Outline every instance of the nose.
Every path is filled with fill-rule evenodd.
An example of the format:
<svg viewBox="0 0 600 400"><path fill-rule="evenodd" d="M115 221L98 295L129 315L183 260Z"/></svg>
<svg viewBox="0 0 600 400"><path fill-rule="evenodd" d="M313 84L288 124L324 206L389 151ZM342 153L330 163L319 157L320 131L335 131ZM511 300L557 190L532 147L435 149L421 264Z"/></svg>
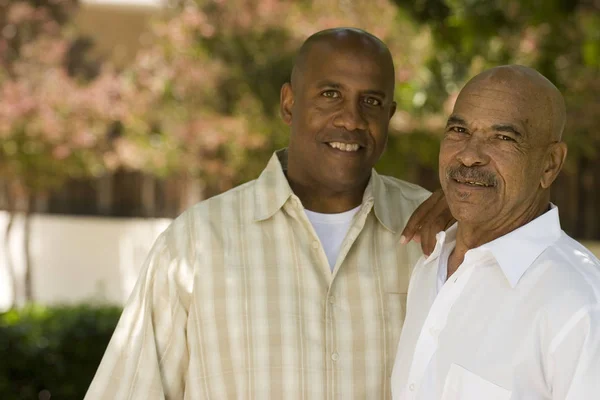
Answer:
<svg viewBox="0 0 600 400"><path fill-rule="evenodd" d="M361 130L365 130L368 128L368 124L363 114L363 112L358 102L352 101L346 101L343 106L343 107L333 121L334 126L338 128L343 128L349 131Z"/></svg>
<svg viewBox="0 0 600 400"><path fill-rule="evenodd" d="M456 155L457 160L465 166L469 167L485 165L489 162L489 157L485 149L485 145L482 140L475 137L471 135L468 140L465 140L462 148Z"/></svg>

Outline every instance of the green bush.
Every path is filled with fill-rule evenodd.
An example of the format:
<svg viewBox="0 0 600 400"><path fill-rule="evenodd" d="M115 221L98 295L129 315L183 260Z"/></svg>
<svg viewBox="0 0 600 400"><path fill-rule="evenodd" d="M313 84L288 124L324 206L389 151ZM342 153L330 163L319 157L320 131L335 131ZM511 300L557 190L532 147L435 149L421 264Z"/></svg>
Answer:
<svg viewBox="0 0 600 400"><path fill-rule="evenodd" d="M121 309L116 307L71 306L51 307L42 307L36 306L0 314L0 399L6 400L29 399L51 399L78 400L83 399L121 314Z"/></svg>

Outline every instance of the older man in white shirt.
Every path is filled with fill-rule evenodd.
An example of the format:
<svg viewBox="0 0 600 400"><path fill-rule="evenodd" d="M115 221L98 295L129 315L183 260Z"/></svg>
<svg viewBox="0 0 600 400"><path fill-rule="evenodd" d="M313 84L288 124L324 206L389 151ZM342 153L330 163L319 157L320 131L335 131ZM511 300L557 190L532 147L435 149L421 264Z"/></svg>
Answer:
<svg viewBox="0 0 600 400"><path fill-rule="evenodd" d="M558 209L550 203L549 191L565 160L567 148L561 140L566 115L564 101L556 87L536 71L522 66L502 66L486 71L472 79L460 93L448 122L440 151L440 180L452 213L458 222L445 232L439 233L433 254L418 261L410 282L406 319L399 344L392 377L393 398L405 400L493 400L600 399L600 261L560 229Z"/></svg>

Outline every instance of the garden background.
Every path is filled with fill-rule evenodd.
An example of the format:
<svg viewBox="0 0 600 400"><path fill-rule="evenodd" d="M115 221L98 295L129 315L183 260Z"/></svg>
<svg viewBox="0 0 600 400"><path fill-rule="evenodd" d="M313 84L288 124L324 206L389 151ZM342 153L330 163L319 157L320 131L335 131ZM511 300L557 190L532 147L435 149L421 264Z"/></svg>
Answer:
<svg viewBox="0 0 600 400"><path fill-rule="evenodd" d="M388 148L376 168L381 172L414 182L432 190L438 187L437 156L443 125L458 91L469 78L488 67L511 62L535 67L557 85L567 100L568 120L565 138L569 145L568 163L553 188L553 202L559 206L563 229L600 255L600 4L599 0L297 0L0 0L0 310L0 399L81 399L92 377L150 244L170 220L190 205L258 176L273 151L286 145L289 132L278 116L279 88L289 77L295 51L306 37L318 30L342 25L363 28L383 39L390 46L396 66L396 98L398 111L392 120Z"/></svg>

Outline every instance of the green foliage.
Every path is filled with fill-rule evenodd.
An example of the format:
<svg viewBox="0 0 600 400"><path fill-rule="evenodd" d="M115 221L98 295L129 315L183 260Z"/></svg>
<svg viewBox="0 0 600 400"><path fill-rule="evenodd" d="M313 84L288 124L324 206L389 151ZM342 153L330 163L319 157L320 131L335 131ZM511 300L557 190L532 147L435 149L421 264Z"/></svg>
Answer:
<svg viewBox="0 0 600 400"><path fill-rule="evenodd" d="M92 176L122 168L165 178L180 175L202 179L206 195L215 194L259 175L272 151L287 145L289 130L281 121L278 108L280 87L289 77L295 52L307 36L321 29L339 26L352 26L366 29L386 41L396 64L396 95L398 111L391 122L389 150L378 166L385 172L409 180L420 176L422 169L437 169L437 142L458 91L470 77L493 65L513 63L535 67L557 85L567 98L569 162L577 164L579 157L594 158L600 146L599 134L600 18L597 2L582 0L373 0L368 2L331 0L284 1L280 0L170 0L170 6L153 25L149 43L141 49L134 62L118 74L100 66L93 85L80 85L79 73L62 74L65 84L51 86L55 78L47 79L49 67L57 71L78 71L71 64L85 64L64 49L76 47L68 28L68 13L46 12L44 21L55 18L50 35L35 35L44 25L33 16L58 4L66 10L73 8L74 0L23 1L12 4L13 12L0 15L0 25L10 20L17 28L15 37L8 41L0 36L0 61L8 60L0 70L0 137L7 140L0 148L0 175L16 176L36 187L43 185L57 186L68 177ZM80 94L72 102L62 95L65 87ZM25 133L26 141L17 141L19 128Z"/></svg>
<svg viewBox="0 0 600 400"><path fill-rule="evenodd" d="M0 314L0 398L8 400L29 399L37 399L40 392L45 390L49 392L53 399L76 400L82 399L93 377L119 318L122 309L115 307L68 306L49 308L33 306L23 310L15 310Z"/></svg>

